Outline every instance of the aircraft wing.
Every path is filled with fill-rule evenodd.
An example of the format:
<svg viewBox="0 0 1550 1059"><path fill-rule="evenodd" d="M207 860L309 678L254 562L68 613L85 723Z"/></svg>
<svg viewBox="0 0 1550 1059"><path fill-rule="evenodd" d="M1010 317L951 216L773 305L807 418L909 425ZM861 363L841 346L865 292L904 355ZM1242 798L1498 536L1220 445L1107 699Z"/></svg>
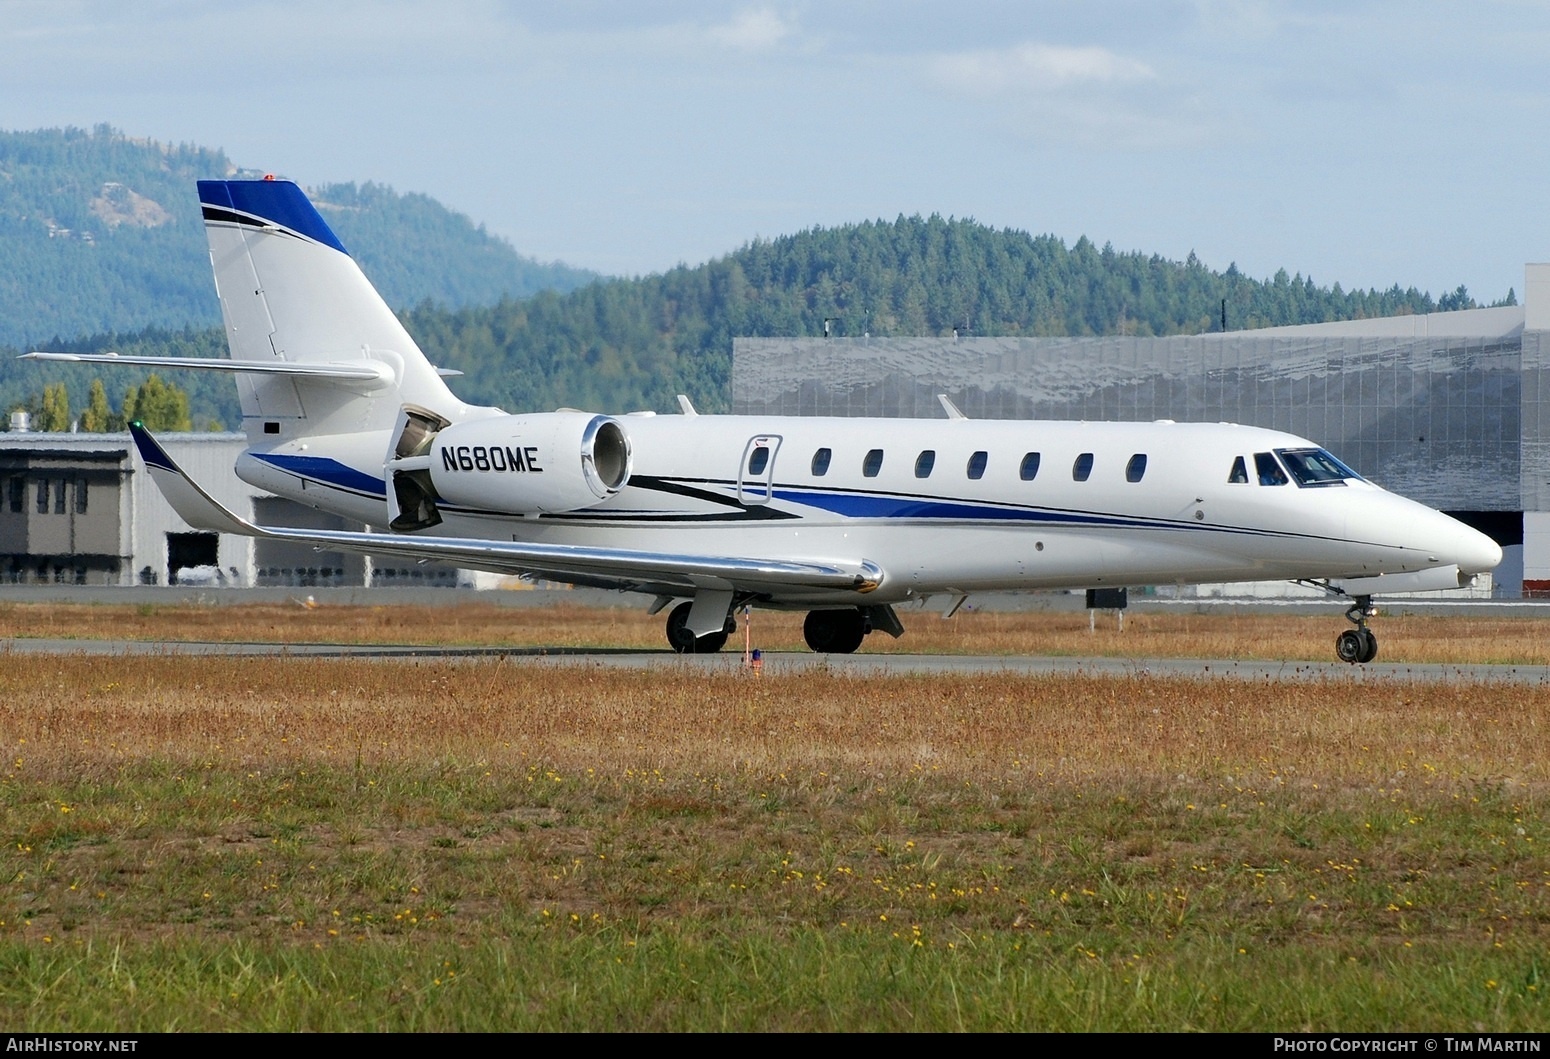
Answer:
<svg viewBox="0 0 1550 1059"><path fill-rule="evenodd" d="M131 423L130 431L151 475L178 515L195 528L268 539L287 540L316 547L423 561L445 561L462 567L503 573L536 574L549 579L659 591L664 588L679 588L689 595L701 590L762 592L781 589L869 592L881 585L884 572L871 561L812 562L654 552L526 542L259 526L233 513L209 495L182 470L144 427Z"/></svg>

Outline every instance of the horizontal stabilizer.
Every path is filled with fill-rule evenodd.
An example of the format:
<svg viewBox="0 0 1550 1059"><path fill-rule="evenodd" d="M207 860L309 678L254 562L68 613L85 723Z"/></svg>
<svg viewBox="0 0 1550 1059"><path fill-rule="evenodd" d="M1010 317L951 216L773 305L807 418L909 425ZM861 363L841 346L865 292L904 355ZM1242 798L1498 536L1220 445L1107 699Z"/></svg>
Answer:
<svg viewBox="0 0 1550 1059"><path fill-rule="evenodd" d="M221 358L125 356L114 353L86 354L34 351L21 356L17 359L150 367L171 370L200 370L310 378L336 381L390 383L395 381L393 371L387 364L370 360L301 363L272 360L241 360Z"/></svg>
<svg viewBox="0 0 1550 1059"><path fill-rule="evenodd" d="M227 510L188 477L144 428L131 424L131 433L153 479L180 517L196 528L268 539L285 540L317 547L422 561L443 561L467 568L514 574L533 573L552 579L630 585L671 586L693 594L703 590L830 589L870 593L882 583L883 571L871 561L809 562L637 551L553 544L258 526Z"/></svg>

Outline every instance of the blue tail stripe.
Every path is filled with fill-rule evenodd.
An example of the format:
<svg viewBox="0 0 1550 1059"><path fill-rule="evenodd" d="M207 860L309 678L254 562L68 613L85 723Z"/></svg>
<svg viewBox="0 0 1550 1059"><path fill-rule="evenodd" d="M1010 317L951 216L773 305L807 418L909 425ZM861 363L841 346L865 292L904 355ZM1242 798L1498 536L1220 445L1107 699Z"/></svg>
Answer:
<svg viewBox="0 0 1550 1059"><path fill-rule="evenodd" d="M242 212L309 238L348 255L347 251L300 188L292 181L270 180L253 180L227 181L206 180L197 182L201 205Z"/></svg>

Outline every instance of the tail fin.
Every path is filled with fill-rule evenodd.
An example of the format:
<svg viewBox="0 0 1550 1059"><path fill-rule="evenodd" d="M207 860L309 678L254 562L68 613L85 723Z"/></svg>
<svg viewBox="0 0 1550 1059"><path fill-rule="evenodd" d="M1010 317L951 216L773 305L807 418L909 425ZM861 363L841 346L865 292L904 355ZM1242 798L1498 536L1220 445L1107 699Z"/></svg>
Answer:
<svg viewBox="0 0 1550 1059"><path fill-rule="evenodd" d="M426 408L449 420L461 419L467 407L457 400L301 189L293 182L269 179L200 181L198 187L217 288L233 360L335 365L364 361L380 375L376 381L347 385L306 374L238 373L237 377L244 420L253 441L275 442L274 433L292 437L394 429L405 402Z"/></svg>

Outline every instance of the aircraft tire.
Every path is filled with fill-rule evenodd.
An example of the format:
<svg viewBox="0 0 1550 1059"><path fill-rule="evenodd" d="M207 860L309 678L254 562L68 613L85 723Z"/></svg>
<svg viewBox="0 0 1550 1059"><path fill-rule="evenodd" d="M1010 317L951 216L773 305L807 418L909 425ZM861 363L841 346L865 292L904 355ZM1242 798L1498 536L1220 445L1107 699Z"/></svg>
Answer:
<svg viewBox="0 0 1550 1059"><path fill-rule="evenodd" d="M1336 644L1336 653L1339 660L1352 664L1357 663L1364 648L1363 639L1357 630L1352 629L1341 632L1337 637Z"/></svg>
<svg viewBox="0 0 1550 1059"><path fill-rule="evenodd" d="M1362 633L1364 641L1364 647L1358 661L1363 664L1372 662L1377 657L1378 649L1377 637L1369 630L1363 628Z"/></svg>
<svg viewBox="0 0 1550 1059"><path fill-rule="evenodd" d="M832 653L845 654L854 653L861 645L867 631L865 616L857 609L810 611L804 621L804 638L809 648L818 653Z"/></svg>
<svg viewBox="0 0 1550 1059"><path fill-rule="evenodd" d="M729 615L725 625L721 631L698 637L694 636L686 627L689 614L692 607L692 602L683 602L674 608L667 619L666 632L669 644L676 653L708 654L718 652L723 648L732 632L736 629L735 620Z"/></svg>
<svg viewBox="0 0 1550 1059"><path fill-rule="evenodd" d="M1336 639L1336 653L1340 660L1351 664L1366 663L1376 657L1377 649L1376 637L1369 631L1364 629L1351 629L1343 632Z"/></svg>

